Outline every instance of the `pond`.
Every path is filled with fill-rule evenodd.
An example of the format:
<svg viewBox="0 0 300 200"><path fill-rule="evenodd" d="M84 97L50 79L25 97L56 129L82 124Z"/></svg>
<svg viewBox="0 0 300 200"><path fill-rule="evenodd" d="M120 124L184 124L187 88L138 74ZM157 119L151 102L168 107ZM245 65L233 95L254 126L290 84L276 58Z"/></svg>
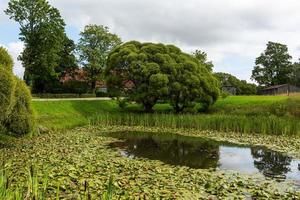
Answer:
<svg viewBox="0 0 300 200"><path fill-rule="evenodd" d="M159 160L165 163L173 165L186 166L193 168L200 169L229 170L244 173L259 173L264 175L265 177L274 179L280 181L291 180L295 182L296 186L300 186L300 160L294 159L291 157L275 151L270 150L264 147L254 146L245 146L224 142L219 142L212 140L196 137L190 137L173 134L161 133L161 134L137 132L117 132L111 133L108 136L120 139L120 141L114 142L109 145L110 148L116 148L120 150L121 155L131 159L144 158L155 160Z"/></svg>

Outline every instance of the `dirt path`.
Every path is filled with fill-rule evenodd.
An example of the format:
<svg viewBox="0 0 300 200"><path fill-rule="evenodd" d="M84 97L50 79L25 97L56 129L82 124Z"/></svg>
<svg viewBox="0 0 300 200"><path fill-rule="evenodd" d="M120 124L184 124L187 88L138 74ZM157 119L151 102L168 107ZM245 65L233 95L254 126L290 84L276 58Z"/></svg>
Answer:
<svg viewBox="0 0 300 200"><path fill-rule="evenodd" d="M49 99L33 98L32 101L87 101L102 100L102 101L105 100L111 100L111 98L107 97L99 97L95 98L53 98Z"/></svg>

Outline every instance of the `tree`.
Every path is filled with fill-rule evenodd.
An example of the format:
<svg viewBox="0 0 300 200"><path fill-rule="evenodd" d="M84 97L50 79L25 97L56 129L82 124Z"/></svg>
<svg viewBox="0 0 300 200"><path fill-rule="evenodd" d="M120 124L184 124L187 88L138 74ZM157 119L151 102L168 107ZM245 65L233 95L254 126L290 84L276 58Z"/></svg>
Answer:
<svg viewBox="0 0 300 200"><path fill-rule="evenodd" d="M299 62L294 63L293 66L293 71L292 80L292 84L296 85L296 86L300 87L300 59Z"/></svg>
<svg viewBox="0 0 300 200"><path fill-rule="evenodd" d="M254 69L252 72L252 79L257 81L260 85L264 86L268 86L282 84L290 83L291 79L292 69L292 65L291 61L292 57L289 55L287 46L279 43L270 42L267 44L267 48L256 60Z"/></svg>
<svg viewBox="0 0 300 200"><path fill-rule="evenodd" d="M115 34L110 33L109 28L101 25L87 25L84 30L80 33L81 37L78 44L77 49L79 53L79 59L82 64L87 72L89 77L87 77L92 89L95 90L96 82L101 79L101 76L106 66L106 62L108 55L117 45L121 44L121 39Z"/></svg>
<svg viewBox="0 0 300 200"><path fill-rule="evenodd" d="M212 72L214 66L212 62L211 61L207 61L207 53L204 52L200 50L196 50L196 51L192 53L193 57L195 57L200 63L206 67L208 71Z"/></svg>
<svg viewBox="0 0 300 200"><path fill-rule="evenodd" d="M74 54L76 47L76 46L73 40L69 39L66 35L65 38L63 42L63 48L61 52L59 53L60 59L60 61L58 66L55 70L57 74L58 73L59 78L63 77L66 73L71 72L78 68L77 61L76 63L76 58Z"/></svg>
<svg viewBox="0 0 300 200"><path fill-rule="evenodd" d="M236 94L239 95L247 95L256 94L257 92L257 86L254 84L246 83L248 82L244 80L240 80L236 77L228 73L225 73L219 72L214 74L220 82L221 84L221 89L224 87L229 87L227 86L234 87L236 90Z"/></svg>
<svg viewBox="0 0 300 200"><path fill-rule="evenodd" d="M206 68L199 63L196 59L189 55L184 53L178 48L172 45L168 45L148 43L142 43L135 41L130 41L118 47L109 55L107 65L106 72L107 84L109 92L112 92L117 95L126 97L128 101L134 101L144 106L145 111L150 112L158 100L169 100L177 113L196 102L207 104L211 104L218 98L218 86L217 81ZM128 88L128 83L132 84Z"/></svg>
<svg viewBox="0 0 300 200"><path fill-rule="evenodd" d="M47 90L48 85L57 79L58 74L56 73L56 69L58 66L61 59L59 54L62 52L65 35L64 30L65 24L58 10L50 5L46 0L11 0L8 5L8 9L4 12L21 25L20 26L20 39L25 43L25 48L20 57L21 62L25 68L24 78L27 84L31 86L33 92L39 93Z"/></svg>

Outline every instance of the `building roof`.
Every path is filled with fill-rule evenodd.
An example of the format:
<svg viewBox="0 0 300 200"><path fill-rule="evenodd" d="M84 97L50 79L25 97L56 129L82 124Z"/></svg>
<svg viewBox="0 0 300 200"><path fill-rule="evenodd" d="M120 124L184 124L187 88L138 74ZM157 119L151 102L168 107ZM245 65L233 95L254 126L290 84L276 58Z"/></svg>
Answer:
<svg viewBox="0 0 300 200"><path fill-rule="evenodd" d="M288 84L281 84L283 85L278 85L272 86L262 89L263 90L269 90L276 89L290 85Z"/></svg>

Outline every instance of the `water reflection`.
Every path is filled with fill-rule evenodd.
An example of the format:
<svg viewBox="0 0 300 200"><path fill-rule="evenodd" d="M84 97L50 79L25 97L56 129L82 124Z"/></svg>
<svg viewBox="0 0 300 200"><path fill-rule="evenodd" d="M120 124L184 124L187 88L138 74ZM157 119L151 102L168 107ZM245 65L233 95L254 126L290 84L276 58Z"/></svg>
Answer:
<svg viewBox="0 0 300 200"><path fill-rule="evenodd" d="M126 132L119 132L108 135L123 140L109 144L113 148L117 148L121 150L122 155L133 159L138 158L145 158L155 160L160 160L168 164L186 166L193 168L197 168L206 169L211 168L217 170L231 170L239 172L252 173L260 173L267 177L274 178L277 180L282 180L289 179L297 181L300 185L300 171L298 167L300 160L294 160L290 157L280 153L261 147L246 147L227 143L223 143L201 138L180 136L172 134L163 134L157 135L148 133Z"/></svg>

